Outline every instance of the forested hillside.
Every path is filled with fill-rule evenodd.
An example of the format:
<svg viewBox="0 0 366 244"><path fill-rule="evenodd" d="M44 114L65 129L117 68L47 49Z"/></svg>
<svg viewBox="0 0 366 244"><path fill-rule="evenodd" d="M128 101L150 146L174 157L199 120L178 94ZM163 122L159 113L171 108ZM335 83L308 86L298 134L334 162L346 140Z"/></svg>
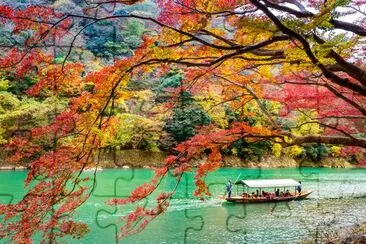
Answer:
<svg viewBox="0 0 366 244"><path fill-rule="evenodd" d="M113 116L113 135L106 135L100 148L105 151L131 149L173 153L176 145L192 137L204 126L210 125L222 129L229 129L233 122L242 122L252 127L284 128L287 133L286 137L293 135L306 137L349 133L360 139L363 135L364 122L362 116L364 109L353 100L334 93L335 87L305 85L305 80L312 79L311 74L300 73L294 74L295 70L306 68L308 62L299 49L291 53L290 58L297 61L271 63L275 57L281 59L284 54L277 49L275 53L264 53L252 52L246 55L270 56L259 61L249 57L234 60L236 65L229 63L217 74L200 84L193 84L194 80L203 79L199 75L185 70L176 65L162 69L153 68L142 75L137 75L125 83L118 94L103 112L107 116ZM102 73L105 66L112 65L115 60L130 58L148 36L154 36L154 23L136 18L115 18L97 21L85 18L73 19L72 29L66 31L67 26L56 26L63 31L64 38L59 38L55 35L39 43L31 39L32 27L24 20L12 29L9 23L1 27L1 45L4 55L2 59L3 66L13 66L2 71L0 85L1 107L0 121L1 125L0 140L3 150L12 152L8 145L16 135L30 136L32 128L48 125L60 114L67 109L67 104L88 93L94 93L95 81L83 78L98 70ZM326 144L322 139L311 141L305 145L283 145L283 142L264 138L254 141L240 138L221 151L226 155L235 155L244 159L259 159L264 155L273 154L278 157L283 154L298 159L318 162L329 156L344 156L353 163L362 163L363 151L355 147L343 146L343 141ZM38 1L43 7L32 7L25 3L10 2L2 10L9 15L10 8L21 8L14 15L25 15L29 12L40 13L47 7L53 9L59 13L72 9L72 14L82 15L87 5L82 1ZM93 14L97 16L104 16L109 13L114 13L110 16L137 14L144 16L157 17L158 5L150 0L134 5L101 5ZM344 50L355 43L355 39L341 32L333 34L327 44L328 48L323 43L317 48L325 54L332 45ZM209 30L198 30L199 35L208 40L224 34L225 22L219 21ZM61 70L72 69L72 73L53 84L55 80L62 73ZM36 45L22 58L24 46ZM172 45L171 51L183 45L188 40ZM241 75L232 80L227 77L235 73ZM230 15L231 25L235 26L235 17ZM254 63L245 69L241 68L244 63ZM86 112L88 108L84 105L78 112ZM157 48L164 39L154 41ZM242 30L242 32L252 31L251 35L257 35L255 30ZM42 48L44 53L37 52L35 48ZM261 35L265 35L266 30L260 29ZM46 14L43 18L52 18ZM178 48L177 53L185 49ZM45 63L53 63L46 67ZM328 105L335 102L333 107Z"/></svg>

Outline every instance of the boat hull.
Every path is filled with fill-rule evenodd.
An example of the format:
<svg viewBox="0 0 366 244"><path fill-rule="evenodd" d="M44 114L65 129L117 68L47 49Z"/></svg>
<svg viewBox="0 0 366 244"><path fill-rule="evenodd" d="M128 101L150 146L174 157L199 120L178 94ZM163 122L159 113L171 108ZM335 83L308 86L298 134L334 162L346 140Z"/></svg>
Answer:
<svg viewBox="0 0 366 244"><path fill-rule="evenodd" d="M291 196L283 197L265 198L267 197L257 197L251 198L239 196L226 197L226 200L230 202L237 203L256 203L275 202L280 202L296 200L300 200L305 198L313 192L310 190L302 192L300 195L298 195L292 194Z"/></svg>

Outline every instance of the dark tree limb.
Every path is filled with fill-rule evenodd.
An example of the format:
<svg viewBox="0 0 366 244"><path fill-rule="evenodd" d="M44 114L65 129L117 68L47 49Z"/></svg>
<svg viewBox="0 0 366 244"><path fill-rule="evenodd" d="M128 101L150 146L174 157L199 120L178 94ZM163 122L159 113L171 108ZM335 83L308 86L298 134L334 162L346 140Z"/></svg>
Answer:
<svg viewBox="0 0 366 244"><path fill-rule="evenodd" d="M281 21L264 5L257 0L249 0L254 5L270 18L280 31L285 34L288 35L294 39L299 41L303 47L305 52L313 64L317 66L322 72L325 77L331 81L341 86L349 89L363 96L366 96L366 91L365 87L359 85L351 82L349 79L342 78L337 75L326 68L326 66L319 61L312 51L311 47L309 43L303 36L296 32L283 25Z"/></svg>
<svg viewBox="0 0 366 244"><path fill-rule="evenodd" d="M337 62L338 66L338 68L360 82L363 86L366 86L366 71L360 68L353 64L348 62L341 56L333 50L330 50L329 55L331 57ZM323 40L318 36L314 34L313 36L315 41L321 44L325 43L325 41Z"/></svg>
<svg viewBox="0 0 366 244"><path fill-rule="evenodd" d="M270 8L285 12L293 15L299 18L309 18L317 16L313 13L304 9L303 11L296 10L289 7L273 3L267 0L264 1L264 4ZM337 29L341 29L347 31L352 32L360 36L366 36L366 29L358 25L338 20L332 18L328 21Z"/></svg>

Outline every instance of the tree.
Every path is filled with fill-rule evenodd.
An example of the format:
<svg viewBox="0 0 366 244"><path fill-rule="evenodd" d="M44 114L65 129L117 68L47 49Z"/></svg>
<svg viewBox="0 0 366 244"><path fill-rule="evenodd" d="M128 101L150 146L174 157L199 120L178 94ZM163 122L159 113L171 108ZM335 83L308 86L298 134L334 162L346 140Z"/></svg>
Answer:
<svg viewBox="0 0 366 244"><path fill-rule="evenodd" d="M85 11L79 14L71 14L54 9L50 6L29 6L22 8L0 5L0 18L4 25L9 27L11 35L20 40L19 45L3 47L0 66L10 76L22 77L33 75L40 81L28 91L33 96L64 94L71 98L68 107L47 125L32 129L31 138L15 137L8 143L8 149L14 152L14 160L31 160L27 183L40 179L20 203L0 207L0 213L4 215L6 222L1 228L4 233L9 233L16 241L28 241L36 231L42 231L46 240L69 234L80 236L85 232L86 226L63 217L68 215L88 198L91 190L86 188L81 173L86 167L93 164L92 159L104 145L105 134L113 134L116 121L113 117L114 102L126 99L125 87L130 80L165 76L171 69L183 70L184 74L181 87L193 94L212 84L218 85L223 101L233 110L241 109L248 118L254 113L247 109L247 104L254 101L264 118L260 124L254 125L244 121L233 122L225 128L211 125L201 127L197 134L175 148L178 154L167 158L161 168L155 170L155 174L150 183L146 183L139 187L127 199L115 199L113 203L124 204L138 201L152 194L168 171L173 169L178 183L183 173L190 170L192 159L207 153L208 159L197 168L195 179L196 188L195 195L202 198L210 194L202 177L221 166L221 150L243 139L247 143L266 141L284 147L312 143L321 143L366 148L366 142L364 138L366 80L364 43L366 34L365 23L365 1L271 0L209 0L156 1L160 11L157 18L136 12L115 14L118 7L142 2L134 0L102 1L83 6ZM98 70L88 71L88 64L73 63L69 61L71 51L76 48L77 38L87 29L80 23L88 19L90 27L102 22L119 19L134 19L145 21L153 31L144 33L141 45L129 56L106 63ZM161 194L156 199L156 206L151 209L140 207L126 217L126 224L121 231L121 236L141 230L153 219L166 210L174 190ZM63 61L55 64L51 51L56 39L67 43ZM302 134L293 132L308 124L317 124L322 128L321 132ZM268 110L265 100L274 100L281 103L281 110L278 115ZM308 120L301 125L296 125L296 113L308 114ZM85 84L92 85L93 89L83 90ZM334 110L329 104L337 106Z"/></svg>
<svg viewBox="0 0 366 244"><path fill-rule="evenodd" d="M125 56L129 56L133 54L133 50L137 48L141 43L140 37L144 31L144 27L142 22L137 20L130 19L125 23L114 23L111 21L99 22L94 25L91 25L86 28L84 34L87 38L86 39L86 46L95 56L110 59L117 58L121 58ZM118 26L122 26L122 28L119 31ZM99 35L102 31L103 35Z"/></svg>
<svg viewBox="0 0 366 244"><path fill-rule="evenodd" d="M167 74L164 78L162 83L157 87L158 100L171 102L174 98L174 103L172 106L172 113L171 117L167 119L164 129L178 142L184 141L190 138L196 134L196 129L197 127L210 124L211 118L196 104L194 99L189 91L185 91L182 85L183 75L179 73L172 72Z"/></svg>

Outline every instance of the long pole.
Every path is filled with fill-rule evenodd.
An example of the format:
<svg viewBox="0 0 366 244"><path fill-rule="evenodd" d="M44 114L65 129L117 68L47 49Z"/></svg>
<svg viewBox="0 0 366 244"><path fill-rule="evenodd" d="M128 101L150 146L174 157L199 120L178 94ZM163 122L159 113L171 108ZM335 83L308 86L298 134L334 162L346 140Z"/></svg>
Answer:
<svg viewBox="0 0 366 244"><path fill-rule="evenodd" d="M234 182L234 184L235 184L241 175L241 173L240 173Z"/></svg>
<svg viewBox="0 0 366 244"><path fill-rule="evenodd" d="M234 182L234 185L236 183L240 176L242 174L240 173ZM239 191L238 186L236 186L237 192L236 194L238 195L238 189Z"/></svg>

